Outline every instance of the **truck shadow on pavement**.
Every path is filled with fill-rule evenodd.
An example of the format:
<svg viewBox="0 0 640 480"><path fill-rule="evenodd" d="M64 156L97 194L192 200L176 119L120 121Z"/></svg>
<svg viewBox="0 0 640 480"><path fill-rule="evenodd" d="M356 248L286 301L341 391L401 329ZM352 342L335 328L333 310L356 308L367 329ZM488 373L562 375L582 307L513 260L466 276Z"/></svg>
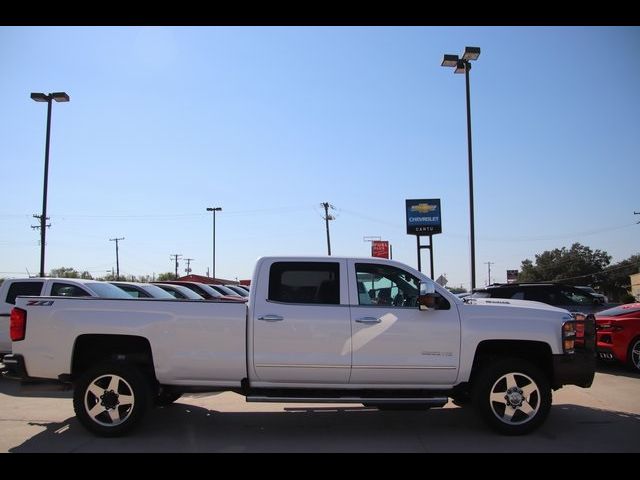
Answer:
<svg viewBox="0 0 640 480"><path fill-rule="evenodd" d="M617 362L607 362L599 360L596 366L596 372L601 373L623 377L633 378L640 379L640 371L634 370L630 367Z"/></svg>
<svg viewBox="0 0 640 480"><path fill-rule="evenodd" d="M88 433L73 416L62 422L30 422L30 426L45 427L43 431L8 451L13 452L211 452L223 453L244 452L546 452L638 452L637 434L640 427L640 416L567 404L554 405L546 423L534 433L519 437L501 436L490 431L475 414L473 408L447 408L421 412L383 412L363 407L313 407L287 408L283 411L239 412L221 412L179 402L172 406L151 411L140 426L128 436L117 438L100 438Z"/></svg>

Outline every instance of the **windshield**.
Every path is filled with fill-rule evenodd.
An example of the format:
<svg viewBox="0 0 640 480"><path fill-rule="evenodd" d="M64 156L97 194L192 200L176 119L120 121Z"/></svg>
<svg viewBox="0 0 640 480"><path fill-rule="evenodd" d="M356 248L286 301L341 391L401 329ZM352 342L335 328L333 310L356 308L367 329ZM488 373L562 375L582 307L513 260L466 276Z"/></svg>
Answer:
<svg viewBox="0 0 640 480"><path fill-rule="evenodd" d="M586 286L578 286L577 288L581 289L582 290L593 294L597 293L592 287Z"/></svg>
<svg viewBox="0 0 640 480"><path fill-rule="evenodd" d="M97 282L93 283L88 283L84 285L98 296L104 298L124 298L129 299L133 298L129 294L117 287L111 284L105 283L100 283Z"/></svg>
<svg viewBox="0 0 640 480"><path fill-rule="evenodd" d="M632 304L627 304L600 311L597 314L598 317L603 316L611 317L640 312L640 303L634 303Z"/></svg>
<svg viewBox="0 0 640 480"><path fill-rule="evenodd" d="M175 299L175 297L166 291L159 287L155 285L149 284L145 284L144 289L155 298Z"/></svg>
<svg viewBox="0 0 640 480"><path fill-rule="evenodd" d="M198 300L202 300L205 298L200 295L187 287L180 285L169 285L163 284L165 285L157 285L162 289L163 289L173 296L178 298L182 298L180 294L188 299ZM172 292L176 293L174 296Z"/></svg>

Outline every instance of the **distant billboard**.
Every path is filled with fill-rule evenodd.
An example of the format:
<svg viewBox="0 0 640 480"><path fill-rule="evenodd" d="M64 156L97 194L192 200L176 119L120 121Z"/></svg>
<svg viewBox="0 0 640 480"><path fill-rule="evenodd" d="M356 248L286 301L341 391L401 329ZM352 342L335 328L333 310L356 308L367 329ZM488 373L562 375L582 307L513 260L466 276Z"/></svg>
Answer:
<svg viewBox="0 0 640 480"><path fill-rule="evenodd" d="M372 241L372 256L382 258L389 259L389 241Z"/></svg>
<svg viewBox="0 0 640 480"><path fill-rule="evenodd" d="M407 234L416 235L420 236L438 234L442 232L441 219L441 210L440 199L424 199L418 200L414 199L412 200L406 200L406 216Z"/></svg>
<svg viewBox="0 0 640 480"><path fill-rule="evenodd" d="M513 283L517 282L518 278L518 270L507 270L507 283Z"/></svg>

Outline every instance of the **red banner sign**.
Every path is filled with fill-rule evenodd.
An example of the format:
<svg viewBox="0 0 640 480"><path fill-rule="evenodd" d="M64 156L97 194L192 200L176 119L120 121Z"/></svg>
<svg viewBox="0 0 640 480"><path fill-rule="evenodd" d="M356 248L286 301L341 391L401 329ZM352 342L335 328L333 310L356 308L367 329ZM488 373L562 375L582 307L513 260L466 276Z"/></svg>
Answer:
<svg viewBox="0 0 640 480"><path fill-rule="evenodd" d="M382 258L389 259L389 241L372 241L372 256Z"/></svg>

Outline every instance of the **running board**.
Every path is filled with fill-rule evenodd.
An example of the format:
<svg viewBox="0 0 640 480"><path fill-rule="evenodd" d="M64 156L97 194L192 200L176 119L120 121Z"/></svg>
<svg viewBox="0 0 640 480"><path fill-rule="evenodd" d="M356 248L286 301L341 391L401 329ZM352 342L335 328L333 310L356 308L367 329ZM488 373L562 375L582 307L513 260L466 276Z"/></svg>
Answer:
<svg viewBox="0 0 640 480"><path fill-rule="evenodd" d="M322 397L287 397L265 396L246 396L246 402L265 402L288 403L340 403L395 404L421 404L428 405L432 407L441 407L447 404L448 397L405 398L399 398L385 397L381 398L371 397L336 397L332 398Z"/></svg>

